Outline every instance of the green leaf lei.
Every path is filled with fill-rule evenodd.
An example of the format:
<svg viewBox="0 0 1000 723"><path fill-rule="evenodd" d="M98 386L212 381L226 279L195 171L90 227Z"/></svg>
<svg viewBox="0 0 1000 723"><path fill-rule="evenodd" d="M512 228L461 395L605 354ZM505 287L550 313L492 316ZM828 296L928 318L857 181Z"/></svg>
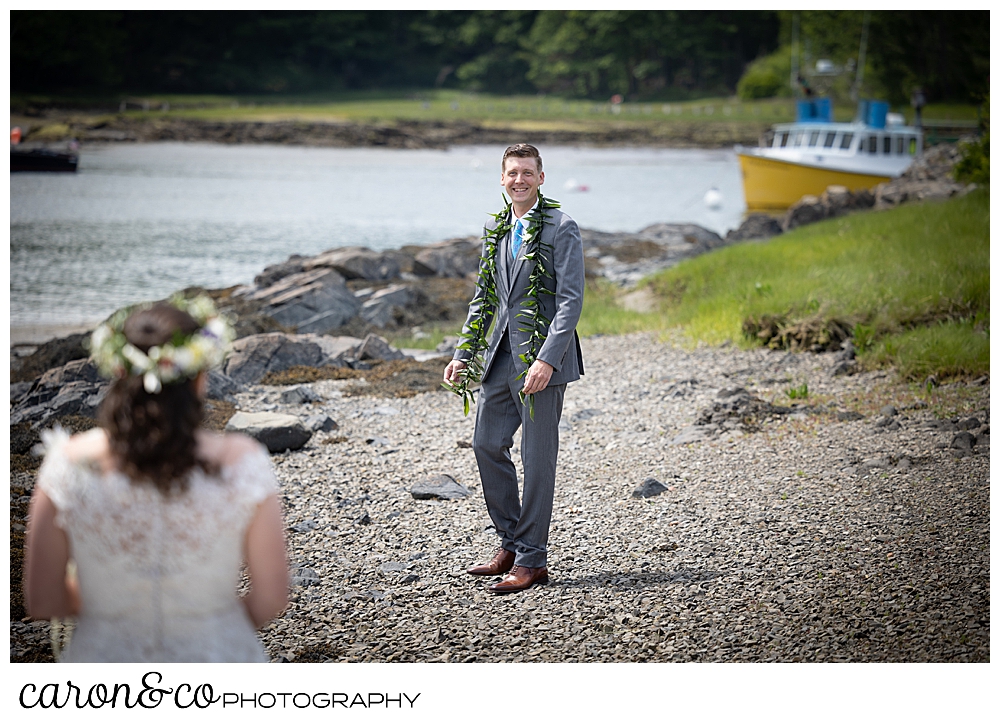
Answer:
<svg viewBox="0 0 1000 723"><path fill-rule="evenodd" d="M481 303L467 323L468 332L460 332L460 341L457 348L471 353L464 369L459 370L459 383L443 382L442 386L463 398L464 415L468 415L473 398L472 387L481 383L484 371L483 353L487 348L487 335L499 302L496 293L496 259L501 240L511 231L514 222L511 203L504 194L505 207L499 214L491 214L497 226L483 235L484 248L477 283L477 292L470 306L471 310L477 296ZM545 198L539 191L537 204L529 214L525 241L524 262L533 262L527 290L516 318L522 319L524 323L518 330L529 334L528 339L520 344L528 348L518 357L526 366L517 379L523 378L535 360L546 338L551 320L542 315L539 301L542 294L554 294L543 285L543 278L553 278L551 271L544 266L545 250L551 249L551 244L542 243L542 227L551 217L546 211L561 207L557 201ZM528 405L530 418L534 418L534 397L520 392L521 403Z"/></svg>

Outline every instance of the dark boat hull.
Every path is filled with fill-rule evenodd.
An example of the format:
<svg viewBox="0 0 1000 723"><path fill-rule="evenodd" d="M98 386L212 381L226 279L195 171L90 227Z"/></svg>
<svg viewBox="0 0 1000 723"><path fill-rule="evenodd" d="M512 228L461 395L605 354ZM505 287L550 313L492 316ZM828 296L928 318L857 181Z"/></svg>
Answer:
<svg viewBox="0 0 1000 723"><path fill-rule="evenodd" d="M33 149L29 151L11 150L11 172L73 172L77 171L78 157L74 154L62 153L46 150Z"/></svg>

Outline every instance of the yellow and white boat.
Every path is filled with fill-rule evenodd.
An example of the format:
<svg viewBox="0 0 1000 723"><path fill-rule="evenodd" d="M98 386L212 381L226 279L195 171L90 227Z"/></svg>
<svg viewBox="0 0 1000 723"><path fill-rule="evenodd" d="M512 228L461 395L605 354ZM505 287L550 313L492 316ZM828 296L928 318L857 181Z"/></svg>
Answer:
<svg viewBox="0 0 1000 723"><path fill-rule="evenodd" d="M856 119L849 123L832 122L829 99L821 98L814 100L800 100L797 104L797 120L793 123L776 125L757 148L736 147L742 173L746 204L749 211L785 209L794 204L804 195L821 195L830 184L844 186L853 191L868 189L902 174L922 151L923 138L920 128L903 125L903 116L887 112L887 104L875 101L861 101Z"/></svg>

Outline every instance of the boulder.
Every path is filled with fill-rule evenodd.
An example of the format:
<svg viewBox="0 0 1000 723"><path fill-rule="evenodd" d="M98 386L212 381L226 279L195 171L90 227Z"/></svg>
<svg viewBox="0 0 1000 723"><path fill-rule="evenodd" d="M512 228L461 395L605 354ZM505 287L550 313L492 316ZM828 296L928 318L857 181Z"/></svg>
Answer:
<svg viewBox="0 0 1000 723"><path fill-rule="evenodd" d="M340 428L337 422L327 415L323 414L310 415L304 422L304 426L312 432L329 432Z"/></svg>
<svg viewBox="0 0 1000 723"><path fill-rule="evenodd" d="M451 475L440 473L417 482L411 489L411 494L414 499L422 500L433 499L451 500L465 498L471 493L468 489L456 481Z"/></svg>
<svg viewBox="0 0 1000 723"><path fill-rule="evenodd" d="M813 223L826 218L827 210L818 196L806 195L788 209L781 222L781 229L786 232L797 227Z"/></svg>
<svg viewBox="0 0 1000 723"><path fill-rule="evenodd" d="M34 385L33 382L24 381L22 382L15 382L10 384L9 398L11 405L18 403L31 389Z"/></svg>
<svg viewBox="0 0 1000 723"><path fill-rule="evenodd" d="M264 268L262 272L254 278L254 285L259 288L265 288L271 286L284 277L303 272L306 258L297 254L293 254L287 261L277 264L270 265Z"/></svg>
<svg viewBox="0 0 1000 723"><path fill-rule="evenodd" d="M358 313L362 304L346 286L343 276L330 268L317 268L285 276L270 286L256 290L250 295L251 299L265 304L261 312L282 326L295 329L300 333L324 333L339 328Z"/></svg>
<svg viewBox="0 0 1000 723"><path fill-rule="evenodd" d="M372 293L364 302L360 311L361 318L376 327L383 328L393 322L395 310L404 308L414 299L414 294L408 286L401 284L395 284Z"/></svg>
<svg viewBox="0 0 1000 723"><path fill-rule="evenodd" d="M954 436L950 444L951 448L969 450L976 444L976 437L968 431L961 431Z"/></svg>
<svg viewBox="0 0 1000 723"><path fill-rule="evenodd" d="M11 411L10 425L26 422L39 423L50 417L70 414L93 418L101 401L109 388L109 383L100 376L96 367L87 359L78 359L47 371L28 388Z"/></svg>
<svg viewBox="0 0 1000 723"><path fill-rule="evenodd" d="M74 415L95 418L98 408L110 385L99 386L87 382L77 381L62 386L54 396L36 404L21 403L10 413L10 425L16 425L24 422L43 423L51 417Z"/></svg>
<svg viewBox="0 0 1000 723"><path fill-rule="evenodd" d="M766 214L755 213L748 216L737 229L731 230L726 234L725 241L732 242L754 239L764 239L782 234L781 225L778 220Z"/></svg>
<svg viewBox="0 0 1000 723"><path fill-rule="evenodd" d="M360 361L369 360L373 360L392 361L406 358L406 355L394 347L390 346L388 342L382 337L370 333L365 339L356 352L356 359Z"/></svg>
<svg viewBox="0 0 1000 723"><path fill-rule="evenodd" d="M821 196L820 201L827 211L827 215L836 215L845 211L850 207L852 199L851 191L847 187L839 185L832 185L827 187Z"/></svg>
<svg viewBox="0 0 1000 723"><path fill-rule="evenodd" d="M380 281L398 278L400 273L400 265L393 255L381 254L364 247L344 247L327 251L304 262L304 269L308 271L323 268L333 269L348 279L362 279L372 281Z"/></svg>
<svg viewBox="0 0 1000 723"><path fill-rule="evenodd" d="M221 371L213 369L208 372L208 383L207 396L211 399L227 400L232 398L236 394L243 391L243 387Z"/></svg>
<svg viewBox="0 0 1000 723"><path fill-rule="evenodd" d="M649 498L663 493L669 488L657 479L653 478L647 478L643 483L632 492L632 498Z"/></svg>
<svg viewBox="0 0 1000 723"><path fill-rule="evenodd" d="M429 245L415 255L413 263L413 272L419 276L461 277L478 272L482 245L481 241L475 237L452 239Z"/></svg>
<svg viewBox="0 0 1000 723"><path fill-rule="evenodd" d="M296 335L274 332L245 337L234 342L232 351L222 371L238 384L254 384L267 373L283 371L295 366L305 366L322 367L326 366L347 367L349 360L355 358L355 352L363 341L354 337L334 337L305 334Z"/></svg>
<svg viewBox="0 0 1000 723"><path fill-rule="evenodd" d="M945 199L957 194L964 189L962 185L948 179L924 181L897 180L877 185L875 189L875 209L891 208L907 202L921 201L939 199Z"/></svg>
<svg viewBox="0 0 1000 723"><path fill-rule="evenodd" d="M279 399L281 403L290 405L316 402L321 401L321 398L310 386L298 385L284 389L280 394Z"/></svg>
<svg viewBox="0 0 1000 723"><path fill-rule="evenodd" d="M225 428L227 432L237 432L249 435L264 445L271 453L299 449L308 442L312 435L297 417L291 415L268 412L253 413L245 412L237 412L227 423Z"/></svg>

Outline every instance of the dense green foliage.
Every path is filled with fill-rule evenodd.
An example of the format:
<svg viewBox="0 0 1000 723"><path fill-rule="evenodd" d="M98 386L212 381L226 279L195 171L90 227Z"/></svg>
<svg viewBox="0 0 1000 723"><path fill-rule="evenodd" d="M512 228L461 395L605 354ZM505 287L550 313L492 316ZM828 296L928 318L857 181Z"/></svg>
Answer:
<svg viewBox="0 0 1000 723"><path fill-rule="evenodd" d="M641 329L660 330L679 327L693 340L754 344L742 334L742 324L747 317L779 316L792 325L838 319L852 328L862 362L871 366L892 365L905 377L920 381L931 372L941 377L987 373L989 366L989 194L981 189L959 199L910 205L887 211L858 213L800 228L766 242L735 245L686 261L647 280L659 303L659 310L645 314L613 308L609 288L588 289L580 325L581 333L618 333Z"/></svg>
<svg viewBox="0 0 1000 723"><path fill-rule="evenodd" d="M963 182L973 182L979 184L988 184L990 179L989 170L989 96L987 96L982 106L981 135L974 141L965 145L962 150L962 157L956 165L954 173L956 179Z"/></svg>
<svg viewBox="0 0 1000 723"><path fill-rule="evenodd" d="M669 98L731 91L749 61L776 48L778 16L771 11L27 11L11 11L12 91L30 92L105 89L125 92L220 93L298 92L346 89L454 87L499 93L555 93L606 99L611 93Z"/></svg>
<svg viewBox="0 0 1000 723"><path fill-rule="evenodd" d="M737 84L737 95L744 100L753 100L792 95L793 91L790 81L791 56L787 48L783 48L778 51L769 55L759 58L749 65L746 71Z"/></svg>
<svg viewBox="0 0 1000 723"><path fill-rule="evenodd" d="M448 87L502 94L547 93L571 97L606 99L617 92L632 100L673 100L731 93L753 60L774 55L752 66L740 89L746 99L788 93L792 11L559 10L417 11L15 11L10 12L11 86L14 92L86 91L196 93L296 93L352 89ZM989 11L873 11L865 75L873 95L887 95L895 102L907 101L912 88L922 84L931 101L970 101L986 92L989 70ZM829 58L846 68L857 56L864 12L852 11L797 11L802 67L812 67L818 58Z"/></svg>
<svg viewBox="0 0 1000 723"><path fill-rule="evenodd" d="M859 94L863 97L884 97L895 103L909 103L912 91L920 86L930 102L978 100L988 90L989 68L989 11L871 11L863 81ZM865 13L861 10L780 11L779 48L769 56L756 61L741 80L738 92L744 100L789 94L793 33L793 21L798 20L798 48L800 72L814 88L846 101L855 79ZM831 60L843 74L838 78L814 75L816 60Z"/></svg>

